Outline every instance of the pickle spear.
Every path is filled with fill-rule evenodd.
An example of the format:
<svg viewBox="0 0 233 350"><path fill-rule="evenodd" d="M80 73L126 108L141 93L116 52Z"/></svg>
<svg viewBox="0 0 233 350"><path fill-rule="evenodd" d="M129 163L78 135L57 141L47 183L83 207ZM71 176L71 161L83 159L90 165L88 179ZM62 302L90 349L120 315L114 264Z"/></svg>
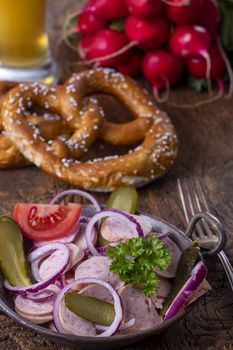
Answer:
<svg viewBox="0 0 233 350"><path fill-rule="evenodd" d="M1 216L0 219L0 267L4 275L12 286L27 286L31 285L30 278L29 280L27 269L24 253L23 244L23 238L20 230L16 223L13 220L6 216Z"/></svg>
<svg viewBox="0 0 233 350"><path fill-rule="evenodd" d="M115 311L113 305L107 302L91 297L79 294L75 292L65 294L65 304L68 309L73 312L80 317L91 322L101 325L106 326L110 326L114 320L115 316Z"/></svg>
<svg viewBox="0 0 233 350"><path fill-rule="evenodd" d="M113 191L108 199L106 204L107 208L112 208L122 210L127 212L131 214L135 214L137 208L138 200L138 194L135 188L131 187L118 187L117 189Z"/></svg>
<svg viewBox="0 0 233 350"><path fill-rule="evenodd" d="M198 257L199 252L199 248L197 242L193 242L190 246L183 251L177 268L176 275L175 279L172 285L172 289L165 301L161 314L164 315L171 304L187 280L188 280L195 265Z"/></svg>
<svg viewBox="0 0 233 350"><path fill-rule="evenodd" d="M131 214L135 214L137 208L138 202L138 194L135 188L134 187L124 186L116 188L113 192L112 192L107 201L106 206L108 208L110 208L122 210L127 212ZM102 237L100 232L99 234L99 238L98 240L99 246L104 246L108 244L109 242Z"/></svg>

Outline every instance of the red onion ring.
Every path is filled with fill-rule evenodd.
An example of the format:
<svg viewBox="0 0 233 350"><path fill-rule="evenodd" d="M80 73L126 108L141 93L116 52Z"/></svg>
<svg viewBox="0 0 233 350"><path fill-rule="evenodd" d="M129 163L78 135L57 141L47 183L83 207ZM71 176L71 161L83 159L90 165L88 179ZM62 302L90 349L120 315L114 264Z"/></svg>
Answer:
<svg viewBox="0 0 233 350"><path fill-rule="evenodd" d="M44 257L39 258L31 263L31 271L32 275L37 282L43 281L42 280L39 273L39 266L41 259L46 257L47 256L42 256ZM48 253L47 257L49 255Z"/></svg>
<svg viewBox="0 0 233 350"><path fill-rule="evenodd" d="M46 241L33 241L33 245L37 248L49 243L57 243L57 242L65 244L72 243L77 237L80 233L80 224L78 223L72 231L72 232L67 235L64 237L59 238L54 240Z"/></svg>
<svg viewBox="0 0 233 350"><path fill-rule="evenodd" d="M173 317L183 309L187 303L193 293L197 290L199 286L206 276L207 272L207 270L206 266L203 261L199 261L194 267L190 276L178 293L167 310L164 316L163 321L165 321Z"/></svg>
<svg viewBox="0 0 233 350"><path fill-rule="evenodd" d="M131 222L135 224L137 232L139 237L144 237L144 233L140 223L136 220L134 216L131 215L127 212L116 209L112 209L113 208L109 209L103 209L102 212L107 212L119 214L123 216L129 220ZM112 215L107 215L110 216Z"/></svg>
<svg viewBox="0 0 233 350"><path fill-rule="evenodd" d="M56 286L60 289L64 288L62 286L62 285L61 281L58 279L55 283Z"/></svg>
<svg viewBox="0 0 233 350"><path fill-rule="evenodd" d="M89 249L86 243L86 246L80 245L78 239L81 239L83 234L85 236L86 226L87 226L87 222L82 222L84 223L80 223L80 232L78 236L75 241L75 243L83 249L85 255L88 255L89 253ZM95 245L97 241L97 232L95 227L93 227L92 233L92 237L93 245ZM86 241L85 237L84 237L84 238Z"/></svg>
<svg viewBox="0 0 233 350"><path fill-rule="evenodd" d="M53 312L53 319L56 327L59 333L65 333L61 323L60 321L59 312L59 307L62 300L66 292L73 287L79 284L87 284L92 283L101 285L107 289L108 289L112 296L114 301L115 317L113 322L112 325L107 328L104 332L99 335L95 336L98 337L107 337L113 335L117 330L122 320L123 315L120 297L113 287L108 283L100 279L96 278L80 278L70 283L62 289L62 291L58 294L54 303Z"/></svg>
<svg viewBox="0 0 233 350"><path fill-rule="evenodd" d="M159 240L163 240L169 236L169 232L165 233L162 233L158 235L156 235Z"/></svg>
<svg viewBox="0 0 233 350"><path fill-rule="evenodd" d="M67 190L63 191L58 194L52 199L49 202L49 204L55 204L58 200L59 199L67 195L73 194L71 195L77 195L84 198L89 200L93 205L98 213L100 210L101 212L101 208L97 201L92 195L87 192L79 190L73 189L69 190Z"/></svg>
<svg viewBox="0 0 233 350"><path fill-rule="evenodd" d="M37 303L41 303L49 301L55 299L55 295L56 295L55 291L48 289L44 289L44 290L38 293L32 294L27 294L27 296L25 298L32 301Z"/></svg>
<svg viewBox="0 0 233 350"><path fill-rule="evenodd" d="M158 220L153 218L153 219L148 216L145 216L146 218L151 224L153 232L159 240L160 238L161 240L169 235L169 227L167 227L167 225L162 222Z"/></svg>
<svg viewBox="0 0 233 350"><path fill-rule="evenodd" d="M144 237L143 231L141 226L134 217L133 217L127 213L126 212L115 209L105 209L100 212L97 213L92 217L87 225L86 230L86 241L89 249L92 255L97 256L101 255L97 250L94 245L91 238L92 232L94 226L100 219L111 216L119 218L124 222L128 223L128 221L129 221L135 224L138 235L139 236Z"/></svg>
<svg viewBox="0 0 233 350"><path fill-rule="evenodd" d="M135 324L135 320L134 318L130 320L126 323L121 324L119 328L119 330L122 330L127 329L131 327ZM109 327L110 326L105 326L97 324L95 324L96 329L102 331L104 331L108 329Z"/></svg>
<svg viewBox="0 0 233 350"><path fill-rule="evenodd" d="M50 284L55 283L65 270L68 265L70 256L70 254L69 250L67 246L61 243L50 243L39 248L30 253L29 257L28 257L30 262L32 262L37 259L46 254L50 251L58 250L58 249L63 251L65 255L65 257L63 265L56 272L55 271L53 276L49 277L47 280L41 281L37 283L30 286L25 287L19 286L20 287L15 287L11 286L7 279L4 280L4 284L5 288L14 293L22 295L27 295L27 293L36 293L44 289L50 285Z"/></svg>
<svg viewBox="0 0 233 350"><path fill-rule="evenodd" d="M111 246L115 247L116 246L118 245L118 242L114 242L110 243L107 245L101 247L97 247L97 250L100 255L104 255L107 249Z"/></svg>
<svg viewBox="0 0 233 350"><path fill-rule="evenodd" d="M60 279L61 285L61 289L63 289L66 285L67 284L66 281L65 275L62 275Z"/></svg>
<svg viewBox="0 0 233 350"><path fill-rule="evenodd" d="M61 245L67 247L69 251L69 255L70 253L70 251L68 247L63 244L59 242L55 242L51 243L47 243L47 244L40 247L31 252L28 256L28 262L31 263L31 270L32 274L36 281L40 282L42 280L39 273L39 269L40 261L45 258L49 256L53 251L58 250L63 250L63 248L61 248ZM66 261L66 256L65 254L64 260ZM53 248L50 247L52 246Z"/></svg>

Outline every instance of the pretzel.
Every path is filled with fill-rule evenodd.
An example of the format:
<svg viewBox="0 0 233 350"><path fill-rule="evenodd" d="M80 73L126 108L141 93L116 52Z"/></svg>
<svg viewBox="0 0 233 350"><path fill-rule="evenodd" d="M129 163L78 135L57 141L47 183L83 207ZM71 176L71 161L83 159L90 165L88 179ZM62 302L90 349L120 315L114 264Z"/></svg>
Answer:
<svg viewBox="0 0 233 350"><path fill-rule="evenodd" d="M70 157L77 159L81 157L88 148L95 140L97 136L97 132L93 133L93 128L98 128L101 123L100 119L94 121L90 115L83 118L78 117L74 120L73 113L77 111L77 106L82 106L82 102L87 94L98 92L98 84L99 77L104 83L103 75L99 73L98 77L96 73L91 80L87 76L86 71L68 80L63 89L60 86L60 96L64 109L63 117L74 130L78 130L71 138L68 143L60 140L55 140L51 146L56 154L61 158ZM137 120L122 125L104 121L101 131L98 134L98 138L103 141L116 145L129 145L141 141L145 135L151 123L150 118L145 118L144 111L139 111L140 115L137 115L137 106L132 106L130 96L125 96L120 89L115 89L114 93L123 100ZM16 146L9 141L4 135L0 135L0 168L6 168L24 166L29 165L29 162L21 155ZM67 127L59 121L45 121L40 117L27 116L28 120L34 124L37 124L40 131L45 140L54 139L60 134L67 132ZM18 84L2 82L0 85L0 95L2 95ZM46 100L43 107L49 104L54 112L58 109L54 105L54 101L50 101ZM106 92L111 93L111 86L107 86ZM57 97L56 90L57 89L53 88L53 95ZM103 90L104 86L102 82Z"/></svg>
<svg viewBox="0 0 233 350"><path fill-rule="evenodd" d="M16 145L26 158L48 173L72 185L92 190L108 191L120 185L127 185L141 186L164 175L172 165L176 158L177 152L177 138L174 128L166 114L158 110L153 101L133 80L111 70L98 68L75 75L62 87L58 88L50 87L40 84L25 84L13 89L4 100L2 110L3 124L6 134ZM59 113L65 120L74 132L68 140L67 145L80 137L82 142L88 139L88 147L97 138L125 144L123 137L125 133L124 128L134 127L133 131L143 124L142 131L138 138L144 137L141 145L121 156L114 156L91 160L83 163L73 159L59 158L51 149L49 144L34 132L33 128L27 121L23 113L27 107L28 102L42 106L46 104L51 112ZM86 109L83 109L83 97L97 92L110 93L122 100L133 112L136 119L132 122L119 125L103 122L102 114L97 102L90 97L88 100ZM80 133L79 127L86 119L92 120L92 135ZM110 131L116 128L122 132L118 135L111 135ZM60 98L54 99L53 95L56 91ZM82 143L76 146L78 150ZM132 137L134 133L129 133Z"/></svg>
<svg viewBox="0 0 233 350"><path fill-rule="evenodd" d="M152 123L154 116L154 111L148 108L147 103L150 103L147 96L147 92L141 93L141 90L135 82L126 78L122 75L106 68L104 69L97 69L88 71L84 71L78 74L75 74L66 82L65 87L66 93L62 102L67 112L72 120L69 125L74 128L78 126L73 120L72 115L74 107L68 102L71 100L76 101L76 105L80 106L85 97L88 96L99 93L104 93L109 95L113 95L123 102L128 108L134 120L127 123L117 124L104 120L102 127L98 135L98 139L113 145L123 146L135 144L143 140ZM78 119L76 122L79 123Z"/></svg>
<svg viewBox="0 0 233 350"><path fill-rule="evenodd" d="M13 168L17 167L21 167L30 165L30 162L23 156L15 145L10 139L6 137L3 128L2 124L1 115L0 116L0 169ZM35 116L30 114L26 117L28 121L38 127L41 133L45 140L52 140L56 138L60 135L69 133L71 132L67 125L60 119L56 117L51 117L47 118L47 116ZM17 83L13 82L4 82L0 82L0 111L5 96L10 90L18 85ZM59 148L58 153L62 157L64 151Z"/></svg>
<svg viewBox="0 0 233 350"><path fill-rule="evenodd" d="M61 158L70 157L77 159L81 157L91 144L95 141L97 133L93 133L93 128L99 128L100 120L98 119L98 125L93 124L93 118L86 116L86 118L76 118L76 122L73 121L73 113L77 106L81 106L85 96L98 91L98 78L102 81L101 86L107 93L111 93L112 86L107 85L104 89L104 81L102 73L97 76L97 71L91 80L87 76L86 71L68 80L61 95L65 113L63 116L73 129L78 129L79 131L75 133L68 143L60 140L55 140L51 146L56 154ZM150 115L146 116L144 110L137 110L139 105L132 105L132 100L135 96L124 95L124 91L115 88L112 93L119 97L128 106L136 120L132 122L121 124L114 124L105 120L97 137L103 141L115 145L130 145L138 142L143 139L151 124ZM0 137L0 169L15 167L29 166L29 162L21 155L16 146L5 137L3 133ZM61 134L69 133L69 129L67 125L57 120L46 121L39 117L27 116L28 120L32 123L37 125L41 133L45 140L52 140ZM0 105L4 96L9 90L17 85L16 83L0 82ZM48 100L44 107L49 103ZM87 137L82 137L86 135L90 135Z"/></svg>

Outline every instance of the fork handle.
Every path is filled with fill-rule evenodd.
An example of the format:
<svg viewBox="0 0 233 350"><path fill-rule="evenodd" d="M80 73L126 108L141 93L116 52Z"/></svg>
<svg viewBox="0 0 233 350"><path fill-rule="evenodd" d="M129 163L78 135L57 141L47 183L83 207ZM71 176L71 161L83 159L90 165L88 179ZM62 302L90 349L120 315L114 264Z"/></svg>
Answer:
<svg viewBox="0 0 233 350"><path fill-rule="evenodd" d="M233 268L228 258L223 250L221 250L218 254L218 256L224 268L229 281L232 289L233 291Z"/></svg>

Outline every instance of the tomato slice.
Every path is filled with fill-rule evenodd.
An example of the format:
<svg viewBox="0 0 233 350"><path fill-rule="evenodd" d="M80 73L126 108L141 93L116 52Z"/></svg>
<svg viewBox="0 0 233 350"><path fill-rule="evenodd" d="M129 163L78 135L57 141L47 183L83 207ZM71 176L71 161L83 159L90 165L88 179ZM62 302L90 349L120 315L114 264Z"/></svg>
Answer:
<svg viewBox="0 0 233 350"><path fill-rule="evenodd" d="M77 204L71 203L64 205L35 204L22 203L17 203L14 209L13 215L14 219L20 227L24 235L32 240L37 241L48 241L60 238L65 236L70 233L77 223L79 219L82 209L82 204Z"/></svg>

